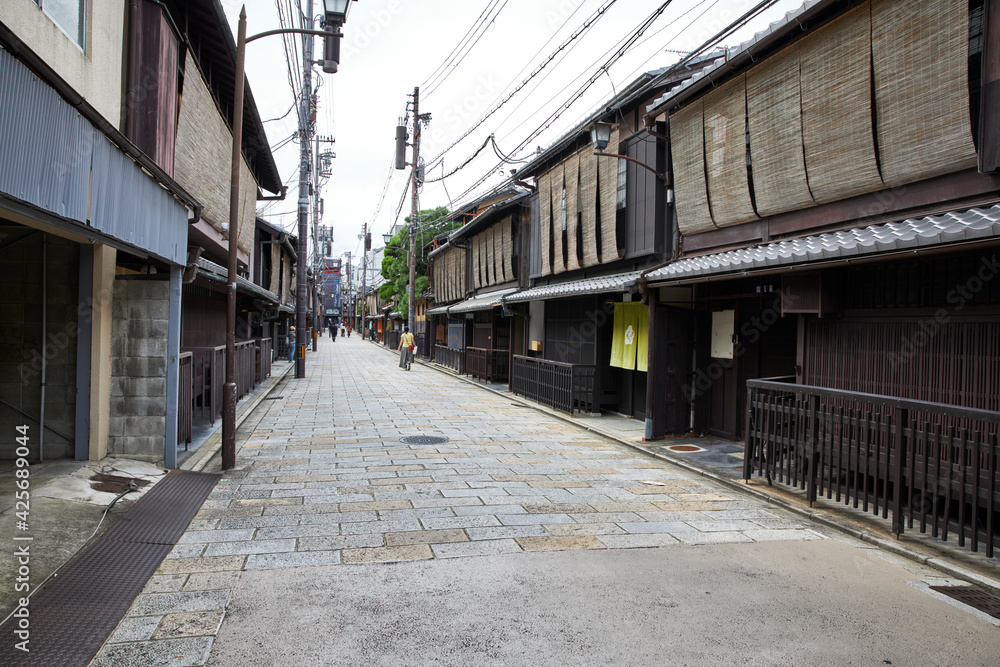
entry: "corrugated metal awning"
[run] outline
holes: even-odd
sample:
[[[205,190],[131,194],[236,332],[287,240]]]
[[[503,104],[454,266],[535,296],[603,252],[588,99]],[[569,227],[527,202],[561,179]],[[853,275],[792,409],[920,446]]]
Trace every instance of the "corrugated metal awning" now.
[[[636,271],[629,273],[598,277],[550,285],[536,287],[525,290],[504,298],[504,302],[512,303],[570,297],[612,292],[625,292],[629,286],[634,284],[641,272]]]
[[[648,274],[647,283],[685,282],[704,277],[736,273],[741,274],[820,262],[845,263],[851,259],[881,254],[933,247],[953,243],[1000,237],[1000,204],[991,207],[949,212],[939,216],[931,216],[822,234],[730,251],[682,259]]]

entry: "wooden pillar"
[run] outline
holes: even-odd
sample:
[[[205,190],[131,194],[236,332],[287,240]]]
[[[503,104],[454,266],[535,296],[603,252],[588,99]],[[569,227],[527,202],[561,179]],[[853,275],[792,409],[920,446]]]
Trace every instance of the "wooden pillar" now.
[[[109,435],[111,378],[112,334],[116,255],[116,251],[112,246],[96,244],[93,253],[93,298],[92,315],[90,409],[89,460],[99,460],[107,456]]]

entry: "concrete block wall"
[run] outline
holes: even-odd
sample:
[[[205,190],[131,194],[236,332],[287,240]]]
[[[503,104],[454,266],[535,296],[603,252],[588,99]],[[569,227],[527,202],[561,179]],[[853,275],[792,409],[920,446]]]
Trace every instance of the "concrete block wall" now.
[[[158,462],[163,461],[166,408],[166,368],[169,294],[167,280],[117,280],[115,286],[113,313],[111,372],[112,376],[109,430],[109,455]]]
[[[42,266],[42,233],[13,226],[7,229],[4,248],[0,252],[0,344],[0,398],[35,418],[26,418],[8,406],[0,404],[0,459],[14,459],[16,426],[28,424],[31,458],[36,459],[38,454],[41,397],[42,359],[44,354],[46,366],[45,424],[72,438],[75,429],[77,306],[79,261],[79,245],[52,235],[47,236],[47,267]],[[72,457],[73,446],[53,433],[47,432],[44,439],[45,458]],[[46,330],[43,338],[42,316],[43,308],[42,272],[46,272]]]

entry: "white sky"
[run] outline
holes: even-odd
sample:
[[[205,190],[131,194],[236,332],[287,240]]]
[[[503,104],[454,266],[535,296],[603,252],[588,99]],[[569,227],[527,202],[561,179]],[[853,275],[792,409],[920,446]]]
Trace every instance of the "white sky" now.
[[[394,129],[414,86],[421,86],[420,112],[434,115],[423,135],[420,156],[429,161],[467,130],[544,61],[608,0],[360,0],[353,3],[344,30],[340,71],[330,76],[314,68],[313,86],[321,78],[317,133],[335,137],[333,175],[323,192],[325,214],[321,224],[334,227],[333,257],[349,251],[358,257],[362,224],[370,221],[375,246],[392,223],[410,171],[393,171],[380,211],[376,214],[394,155]],[[443,156],[444,171],[449,171],[474,153],[492,132],[500,148],[508,155],[555,111],[605,62],[616,46],[662,4],[661,0],[617,0],[589,30],[580,36],[523,89],[475,131]],[[522,158],[539,146],[547,147],[644,71],[669,65],[708,39],[757,4],[757,0],[674,0],[625,56],[618,61],[537,138],[513,156]],[[293,103],[281,38],[273,35],[248,45],[246,72],[263,120],[283,115]],[[426,183],[420,194],[420,208],[457,205],[501,182],[498,157],[488,148],[462,170],[442,183]],[[295,233],[299,153],[298,143],[291,142],[274,152],[280,175],[289,186],[287,199],[267,207],[262,217]],[[428,81],[486,9],[500,12],[472,49],[437,82]],[[278,7],[298,6],[299,0],[246,0],[249,35],[279,27]],[[782,0],[725,43],[736,45],[800,5],[802,0]],[[298,128],[295,110],[281,121],[264,123],[272,147],[288,137]],[[221,0],[234,31],[243,1]],[[467,196],[461,194],[490,171],[492,178]],[[442,167],[428,168],[427,179],[441,176]],[[322,39],[315,40],[314,59],[321,59]],[[296,81],[301,83],[301,60],[294,68]],[[409,196],[398,220],[410,214]],[[314,0],[314,15],[321,14],[322,0]]]

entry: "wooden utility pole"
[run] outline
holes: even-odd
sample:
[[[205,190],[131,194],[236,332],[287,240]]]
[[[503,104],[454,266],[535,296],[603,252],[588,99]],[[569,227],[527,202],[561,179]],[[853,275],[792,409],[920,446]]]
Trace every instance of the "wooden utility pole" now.
[[[411,168],[411,208],[409,260],[408,309],[408,325],[411,333],[415,332],[415,291],[416,269],[416,232],[419,214],[418,187],[419,183],[418,172],[420,136],[419,97],[419,87],[415,87],[413,95],[413,156]]]

